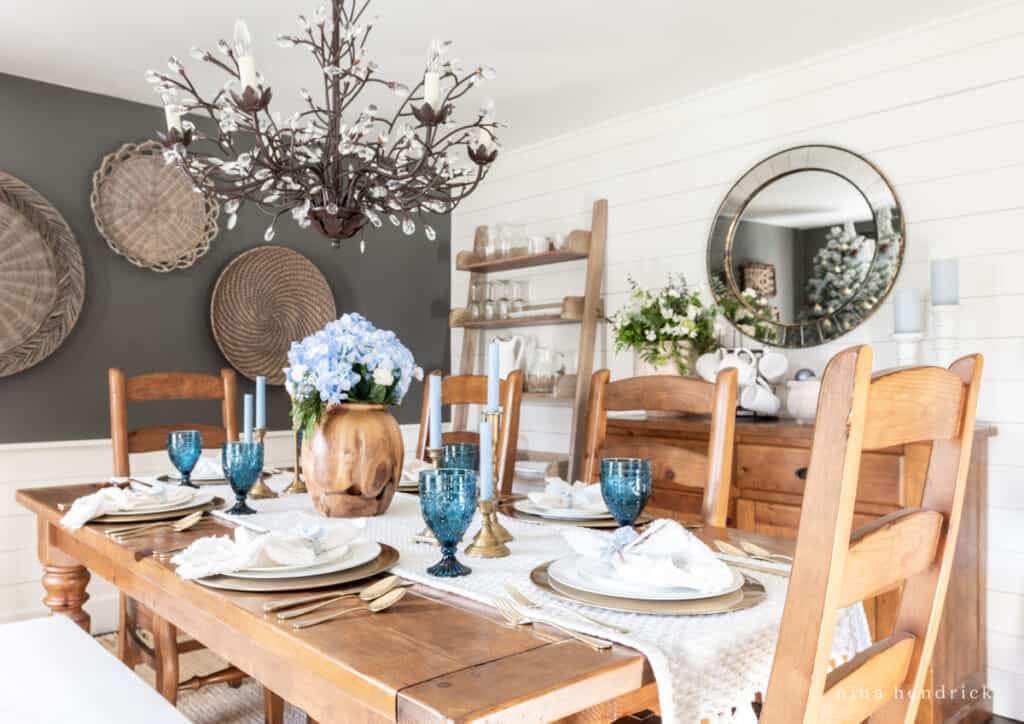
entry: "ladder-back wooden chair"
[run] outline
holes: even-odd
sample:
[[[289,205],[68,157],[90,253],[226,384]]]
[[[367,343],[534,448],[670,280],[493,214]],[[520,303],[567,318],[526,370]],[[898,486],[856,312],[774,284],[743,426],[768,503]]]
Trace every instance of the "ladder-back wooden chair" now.
[[[520,412],[524,377],[522,370],[514,370],[500,384],[499,397],[503,412],[501,416],[497,440],[498,477],[496,488],[501,496],[511,494],[513,482],[519,429]],[[442,377],[442,405],[485,405],[487,401],[487,377],[480,375],[460,375]],[[426,451],[429,411],[429,398],[425,393],[423,403],[416,454],[419,459],[426,459]],[[479,443],[479,433],[471,431],[451,431],[442,434],[443,443],[462,442]],[[434,370],[430,375],[441,375],[440,370]]]
[[[121,369],[111,368],[108,374],[114,476],[130,477],[130,454],[166,449],[168,432],[194,428],[201,432],[204,448],[220,448],[225,441],[238,439],[236,376],[232,369],[222,369],[219,376],[189,373],[157,373],[126,377]],[[178,655],[205,647],[195,640],[178,641],[176,628],[139,603],[121,593],[120,598],[117,655],[130,669],[141,663],[148,663],[156,673],[156,688],[171,704],[176,702],[179,676]],[[182,399],[195,400],[221,400],[223,426],[203,424],[170,424],[128,430],[128,402]],[[239,684],[246,675],[233,666],[208,675],[194,677],[180,685],[189,690],[212,683]],[[150,646],[139,634],[139,628],[150,633],[153,642]]]
[[[700,517],[707,526],[725,527],[727,518],[733,466],[737,377],[736,369],[726,369],[719,372],[715,383],[674,375],[655,375],[629,378],[611,382],[609,370],[596,371],[592,378],[582,481],[600,482],[600,459],[607,457],[636,457],[652,459],[654,489],[646,510],[652,514],[681,518],[691,517],[697,512],[684,509],[684,496],[679,495],[680,488],[694,488],[703,483]],[[710,433],[706,457],[702,452],[660,442],[652,438],[607,438],[606,429],[608,411],[663,411],[710,415]],[[703,481],[693,479],[696,471],[706,471]]]
[[[936,639],[954,556],[973,439],[975,414],[983,362],[979,354],[959,359],[948,368],[920,367],[881,373],[871,379],[872,353],[868,346],[841,351],[829,364],[823,378],[795,556],[775,657],[760,719],[763,724],[871,723],[908,724],[914,721]],[[921,446],[930,456],[921,507],[897,511],[851,532],[861,452],[903,445]],[[829,673],[828,662],[838,610],[902,583],[903,592],[894,632]]]

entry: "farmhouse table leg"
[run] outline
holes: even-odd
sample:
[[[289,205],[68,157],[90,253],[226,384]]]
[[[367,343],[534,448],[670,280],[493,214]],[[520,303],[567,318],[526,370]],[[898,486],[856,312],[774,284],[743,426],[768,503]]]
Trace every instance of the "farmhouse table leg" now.
[[[90,577],[89,572],[74,559],[50,543],[50,524],[40,518],[37,525],[38,556],[43,568],[42,584],[46,593],[42,602],[54,613],[66,615],[86,631],[90,631],[91,616],[82,608],[89,596],[86,590]]]

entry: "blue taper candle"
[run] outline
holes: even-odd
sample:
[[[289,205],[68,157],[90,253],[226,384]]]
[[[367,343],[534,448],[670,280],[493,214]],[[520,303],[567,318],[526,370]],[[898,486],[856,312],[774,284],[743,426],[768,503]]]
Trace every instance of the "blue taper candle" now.
[[[243,442],[251,443],[253,440],[253,394],[245,394],[243,402],[243,416],[244,424],[243,428],[244,434]]]
[[[442,404],[441,393],[442,379],[441,375],[430,375],[429,380],[429,447],[435,449],[440,449],[442,446]]]
[[[499,407],[500,384],[499,371],[499,350],[497,341],[493,340],[488,347],[487,399],[487,412],[493,412],[498,411]]]
[[[266,376],[257,376],[255,381],[256,385],[255,410],[255,427],[259,429],[266,429]]]
[[[485,416],[481,421],[479,432],[480,488],[480,496],[482,500],[493,500],[494,492],[493,442],[493,435],[490,417]]]

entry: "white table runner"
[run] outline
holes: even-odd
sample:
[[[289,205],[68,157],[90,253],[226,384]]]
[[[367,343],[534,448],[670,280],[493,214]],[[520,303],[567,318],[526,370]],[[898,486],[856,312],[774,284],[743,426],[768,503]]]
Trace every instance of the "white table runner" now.
[[[548,618],[577,630],[633,647],[647,656],[658,684],[662,717],[665,722],[696,723],[704,719],[714,722],[757,722],[749,703],[767,687],[788,581],[780,576],[752,573],[766,587],[766,600],[750,609],[719,615],[673,617],[610,612],[580,605],[580,610],[595,618],[630,630],[627,635],[613,633],[552,609],[532,618]],[[478,560],[459,553],[459,559],[474,570],[471,575],[452,579],[434,578],[424,571],[441,558],[437,547],[411,543],[411,537],[424,528],[417,496],[398,493],[385,515],[367,519],[366,537],[396,547],[402,556],[392,572],[405,578],[490,605],[495,596],[505,596],[504,584],[510,581],[532,599],[574,606],[541,590],[530,581],[529,572],[537,566],[571,552],[560,534],[561,526],[531,524],[502,516],[502,522],[515,537],[510,557]],[[863,607],[858,604],[841,612],[833,643],[833,659],[840,663],[871,643]],[[246,521],[271,529],[290,528],[290,512],[313,512],[308,495],[248,501],[260,514],[245,516]],[[268,481],[275,490],[285,487],[291,476],[278,476]],[[233,497],[228,488],[217,486],[217,493],[229,500]],[[478,528],[475,520],[467,535],[467,541]]]

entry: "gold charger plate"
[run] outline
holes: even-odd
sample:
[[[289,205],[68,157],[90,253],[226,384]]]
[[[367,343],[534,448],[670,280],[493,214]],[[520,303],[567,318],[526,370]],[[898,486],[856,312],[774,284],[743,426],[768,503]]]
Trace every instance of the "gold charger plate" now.
[[[547,571],[551,561],[536,567],[530,574],[531,579],[538,587],[555,596],[574,603],[580,603],[602,609],[622,612],[663,615],[703,615],[725,613],[751,608],[765,599],[765,587],[758,581],[744,574],[744,585],[738,590],[728,594],[711,598],[681,601],[656,601],[632,599],[607,596],[584,591],[556,582],[549,578]]]
[[[392,567],[399,560],[399,552],[388,544],[381,543],[381,553],[376,559],[360,566],[335,573],[297,578],[275,579],[244,579],[221,575],[195,580],[199,584],[216,589],[246,592],[271,592],[300,590],[320,588],[362,580]]]
[[[512,505],[512,501],[499,503],[499,511],[506,516],[532,523],[566,525],[598,529],[615,529],[621,526],[613,519],[589,519],[579,520],[552,518],[533,515],[516,510]],[[654,517],[642,513],[635,522],[635,526],[641,526],[652,521]]]
[[[124,523],[157,521],[171,519],[176,519],[200,510],[206,511],[216,509],[224,506],[225,502],[222,498],[215,497],[205,503],[183,508],[178,508],[173,510],[129,515],[105,515],[89,521],[89,523]]]

